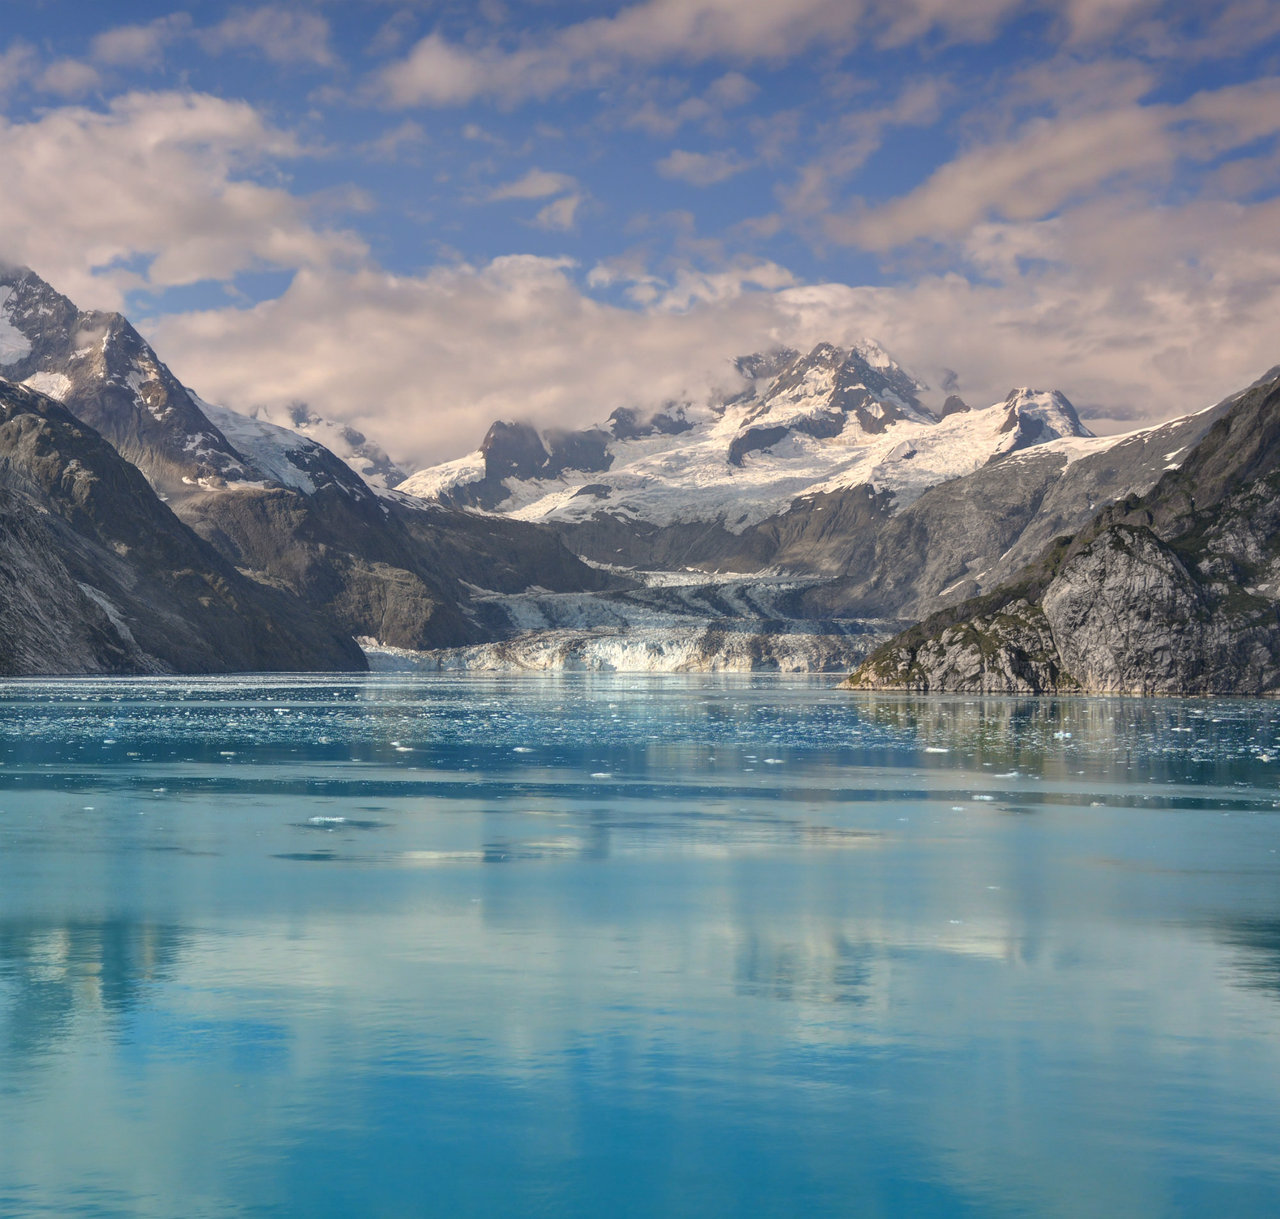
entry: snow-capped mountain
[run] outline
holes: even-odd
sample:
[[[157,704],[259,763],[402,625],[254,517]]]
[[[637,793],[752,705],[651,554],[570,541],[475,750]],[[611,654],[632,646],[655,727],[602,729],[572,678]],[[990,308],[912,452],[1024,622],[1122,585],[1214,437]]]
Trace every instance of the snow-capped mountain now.
[[[1014,390],[1004,402],[976,412],[954,397],[940,419],[919,402],[923,387],[872,341],[844,349],[824,343],[803,355],[788,349],[741,358],[736,364],[747,385],[733,397],[700,404],[677,404],[647,415],[620,408],[601,426],[576,432],[538,431],[525,424],[494,423],[477,453],[418,473],[399,485],[400,491],[448,503],[473,505],[524,520],[569,525],[611,517],[660,527],[710,521],[736,533],[786,510],[796,498],[862,486],[893,494],[900,508],[936,484],[969,473],[1006,454],[1055,439],[1091,437],[1068,400],[1056,391]]]
[[[80,310],[28,268],[0,268],[0,376],[26,385],[61,403],[108,439],[125,458],[142,470],[154,485],[173,492],[212,479],[252,477],[241,457],[199,409],[192,397],[121,314]]]
[[[407,472],[395,463],[383,449],[355,428],[323,418],[304,403],[295,403],[283,409],[273,409],[263,406],[255,407],[250,414],[251,418],[301,435],[317,443],[341,459],[356,472],[365,483],[378,490],[387,490],[407,479]]]
[[[404,477],[385,455],[357,432],[330,424],[303,408],[294,408],[288,421],[256,420],[206,402],[181,384],[132,325],[119,313],[83,312],[27,268],[0,269],[0,374],[57,400],[104,435],[170,499],[225,485],[283,486],[313,493],[322,486],[333,486],[356,498],[370,497],[361,467],[384,484]]]

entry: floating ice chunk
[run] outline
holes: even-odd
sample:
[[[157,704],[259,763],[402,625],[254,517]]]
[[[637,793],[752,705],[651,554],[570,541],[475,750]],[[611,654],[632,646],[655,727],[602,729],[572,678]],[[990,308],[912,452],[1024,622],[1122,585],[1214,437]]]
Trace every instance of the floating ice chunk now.
[[[933,746],[929,746],[924,749],[924,753],[937,754],[946,754],[950,752],[949,748]]]
[[[532,747],[522,746],[513,747],[513,752],[522,754],[535,752]]]

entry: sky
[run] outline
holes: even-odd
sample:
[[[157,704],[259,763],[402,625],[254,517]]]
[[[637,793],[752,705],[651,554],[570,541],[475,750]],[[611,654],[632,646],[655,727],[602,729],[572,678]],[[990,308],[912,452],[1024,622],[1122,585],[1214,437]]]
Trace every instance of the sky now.
[[[124,310],[178,375],[204,397],[246,411],[298,402],[364,431],[410,469],[472,451],[494,418],[570,427],[601,421],[617,406],[649,407],[734,386],[733,356],[770,347],[873,337],[930,387],[930,402],[957,391],[975,406],[1001,400],[1012,386],[1062,389],[1097,431],[1120,431],[1209,405],[1280,363],[1280,5],[1273,0],[637,0],[296,0],[292,3],[5,0],[0,37],[0,259],[28,265],[81,306]]]

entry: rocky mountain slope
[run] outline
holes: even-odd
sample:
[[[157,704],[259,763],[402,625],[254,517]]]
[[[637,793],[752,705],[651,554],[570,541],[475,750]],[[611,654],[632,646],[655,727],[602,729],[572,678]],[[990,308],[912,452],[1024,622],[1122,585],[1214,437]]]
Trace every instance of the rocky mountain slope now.
[[[931,617],[883,646],[849,679],[853,688],[1030,693],[1070,690],[1143,694],[1268,694],[1280,688],[1280,371],[1279,367],[1217,410],[1215,423],[1177,466],[1168,470],[1147,494],[1130,496],[1101,510],[1079,533],[1058,539],[1033,563],[988,594]]]
[[[223,672],[285,669],[361,669],[366,661],[349,636],[293,599],[244,577],[173,515],[138,471],[108,443],[55,402],[32,389],[0,380],[0,672],[8,674],[112,672]]]
[[[262,420],[250,419],[202,401],[179,382],[135,329],[120,315],[80,311],[27,268],[0,269],[0,375],[60,400],[73,415],[100,431],[125,458],[138,467],[179,517],[241,571],[266,585],[290,592],[352,636],[371,636],[388,644],[418,649],[481,642],[491,636],[467,609],[470,584],[512,593],[535,583],[565,591],[609,587],[619,582],[579,562],[554,536],[518,521],[488,520],[402,496],[381,497],[347,464],[315,440]]]

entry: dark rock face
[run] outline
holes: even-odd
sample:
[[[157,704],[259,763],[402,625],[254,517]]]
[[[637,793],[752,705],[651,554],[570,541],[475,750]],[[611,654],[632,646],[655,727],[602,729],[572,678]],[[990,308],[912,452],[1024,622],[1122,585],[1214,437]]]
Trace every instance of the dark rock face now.
[[[944,419],[952,415],[968,413],[973,409],[958,395],[952,394],[945,399],[939,415],[940,419]]]
[[[917,642],[895,646],[896,640],[878,650],[849,681],[854,688],[897,689],[923,693],[959,691],[989,694],[1036,694],[1050,688],[1071,688],[1072,683],[1063,676],[1052,633],[1040,609],[1020,598],[1002,606],[998,611],[949,625]],[[865,676],[874,664],[876,678],[873,683]]]
[[[543,477],[554,477],[570,469],[588,473],[596,473],[608,470],[613,459],[607,448],[609,433],[594,428],[580,431],[552,430],[547,433],[548,461]]]
[[[549,461],[549,456],[536,429],[528,424],[498,421],[491,425],[481,445],[481,451],[485,462],[486,480],[499,481],[508,477],[524,479],[538,477]]]
[[[624,440],[653,435],[677,435],[692,429],[693,423],[684,416],[683,410],[673,405],[667,409],[645,416],[631,408],[618,408],[609,415],[609,432],[614,438]]]
[[[258,670],[364,669],[364,658],[349,636],[292,599],[244,577],[182,524],[159,499],[137,469],[123,459],[110,444],[52,400],[25,388],[0,381],[0,483],[5,511],[4,564],[10,578],[4,591],[6,640],[3,662],[13,672],[228,672]]]
[[[456,507],[477,507],[490,510],[497,507],[511,495],[505,480],[553,479],[569,469],[588,473],[608,470],[613,460],[607,448],[611,433],[596,428],[577,431],[554,429],[542,434],[530,424],[499,421],[491,425],[481,445],[485,469],[483,478],[458,487],[441,500]]]
[[[93,673],[143,673],[164,671],[159,661],[141,650],[126,629],[117,626],[89,587],[82,587],[58,555],[59,537],[44,519],[38,505],[27,497],[0,489],[0,673],[4,676]]]
[[[1227,404],[1180,468],[1168,471],[1146,496],[1132,496],[1101,511],[1079,535],[1060,539],[1039,560],[995,592],[929,619],[880,648],[849,680],[854,687],[1028,693],[1075,689],[1134,694],[1270,693],[1280,688],[1280,378],[1254,386]],[[1010,618],[1035,625],[1034,666],[1017,663],[1026,641],[1000,626]]]
[[[820,439],[827,439],[840,435],[846,424],[846,417],[838,411],[820,411],[785,425],[749,428],[734,438],[729,447],[727,461],[732,465],[741,468],[745,455],[767,449],[792,434],[801,434]]]
[[[598,429],[575,431],[560,429],[547,431],[545,438],[530,424],[498,422],[491,426],[480,447],[485,463],[485,482],[496,485],[508,478],[522,479],[553,478],[569,468],[589,473],[607,470],[613,460],[607,451],[608,433]]]
[[[791,434],[791,428],[783,425],[749,428],[734,438],[729,446],[727,458],[730,465],[741,467],[745,456],[751,453],[768,449]]]

